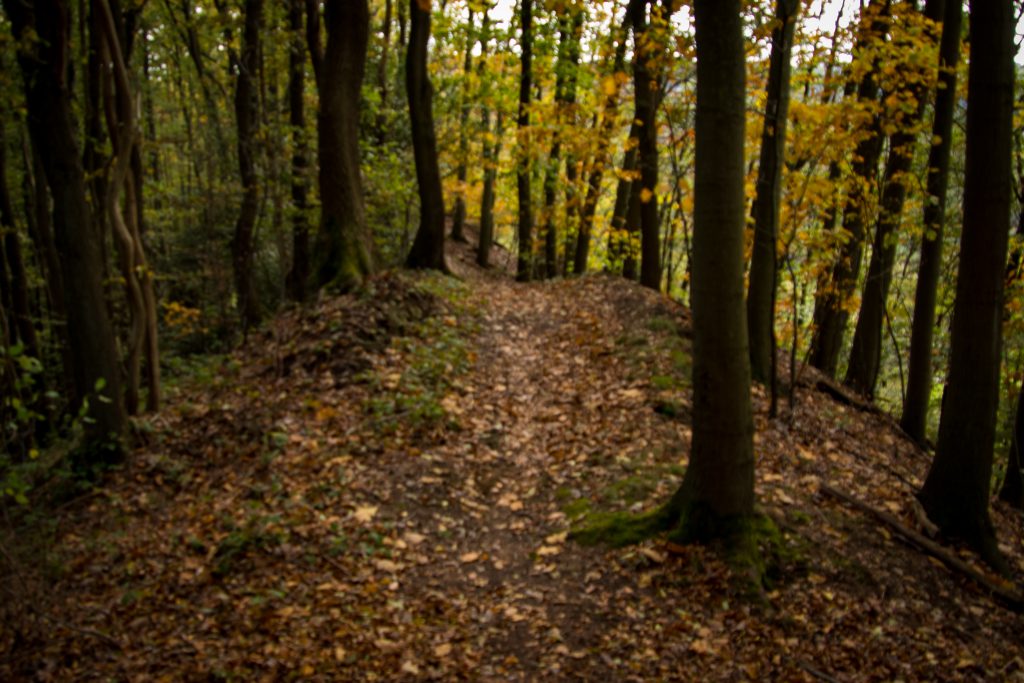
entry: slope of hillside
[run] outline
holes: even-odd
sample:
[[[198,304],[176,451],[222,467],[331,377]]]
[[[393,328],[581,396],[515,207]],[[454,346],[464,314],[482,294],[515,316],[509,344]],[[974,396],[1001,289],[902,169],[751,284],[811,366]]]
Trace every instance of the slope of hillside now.
[[[1021,617],[970,582],[902,542],[872,518],[820,493],[824,483],[854,495],[914,526],[911,495],[927,470],[928,458],[886,419],[819,393],[812,370],[800,370],[793,410],[783,401],[779,419],[768,420],[765,392],[755,387],[757,486],[761,507],[783,530],[787,551],[762,602],[738,595],[726,567],[706,548],[673,546],[657,539],[622,549],[580,547],[566,533],[600,511],[649,509],[666,499],[682,479],[690,438],[688,315],[684,309],[654,293],[606,276],[523,285],[471,266],[469,249],[456,245],[450,259],[461,280],[420,273],[383,274],[357,295],[325,299],[309,310],[281,314],[235,353],[178,385],[142,446],[89,498],[60,512],[50,568],[19,562],[3,576],[7,597],[0,609],[0,677],[4,680],[899,680],[1024,680]],[[1024,574],[1024,532],[1019,515],[996,504],[994,518],[1014,569]]]

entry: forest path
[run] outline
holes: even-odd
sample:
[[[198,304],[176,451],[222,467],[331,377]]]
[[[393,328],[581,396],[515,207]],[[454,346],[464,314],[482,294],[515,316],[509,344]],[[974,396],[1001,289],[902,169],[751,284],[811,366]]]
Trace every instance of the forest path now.
[[[787,552],[763,605],[738,596],[723,563],[707,548],[669,546],[657,538],[623,549],[581,547],[565,532],[603,512],[649,509],[667,499],[680,481],[689,445],[689,324],[686,309],[632,283],[600,275],[527,284],[510,281],[508,252],[495,250],[500,269],[479,270],[467,246],[452,244],[450,262],[461,281],[431,273],[391,273],[372,279],[363,291],[283,312],[228,357],[204,357],[168,389],[168,408],[145,421],[128,463],[87,496],[39,523],[37,537],[24,537],[25,569],[0,576],[0,680],[621,681],[1024,680],[1021,618],[879,529],[873,521],[818,494],[825,482],[909,520],[913,494],[928,460],[888,419],[835,402],[808,383],[798,387],[795,407],[770,420],[762,388],[754,387],[758,505],[784,529]],[[1024,572],[1024,521],[997,503],[992,510],[1017,571]]]
[[[655,293],[636,292],[631,303],[610,295],[608,279],[523,285],[466,269],[473,305],[480,316],[472,369],[459,380],[460,398],[452,407],[463,429],[446,443],[421,455],[420,482],[426,483],[417,511],[409,513],[424,535],[448,540],[436,546],[432,563],[412,566],[404,580],[419,603],[426,597],[456,605],[463,618],[460,639],[477,675],[494,680],[540,680],[567,674],[595,676],[612,665],[616,652],[630,641],[612,634],[630,608],[617,604],[615,567],[604,566],[601,551],[565,546],[569,522],[562,509],[601,482],[593,463],[623,463],[633,467],[653,466],[652,454],[685,453],[686,427],[657,416],[645,402],[648,380],[616,343],[628,342],[628,330],[663,303]],[[448,653],[444,637],[433,649]],[[661,483],[647,479],[639,486],[656,487]]]

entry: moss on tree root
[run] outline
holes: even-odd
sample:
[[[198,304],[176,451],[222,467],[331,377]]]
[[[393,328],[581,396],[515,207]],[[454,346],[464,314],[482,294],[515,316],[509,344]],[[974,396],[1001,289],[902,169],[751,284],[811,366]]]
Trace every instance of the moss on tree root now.
[[[616,512],[596,512],[588,514],[582,523],[571,531],[570,538],[583,545],[605,545],[616,548],[637,544],[666,532],[668,540],[680,544],[700,543],[711,547],[721,554],[739,582],[738,589],[752,597],[759,597],[763,588],[770,588],[779,575],[780,568],[799,559],[796,552],[786,542],[783,534],[771,518],[761,513],[739,517],[720,517],[701,507],[691,508],[686,514],[676,515],[667,503],[652,510],[637,514],[624,511]]]

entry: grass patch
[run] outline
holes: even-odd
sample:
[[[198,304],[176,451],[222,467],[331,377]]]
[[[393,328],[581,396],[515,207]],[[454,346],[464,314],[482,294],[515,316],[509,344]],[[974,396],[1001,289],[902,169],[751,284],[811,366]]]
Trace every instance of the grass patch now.
[[[401,423],[416,431],[427,431],[441,427],[458,428],[457,420],[452,419],[445,405],[445,398],[452,390],[454,380],[468,371],[475,359],[468,341],[478,330],[477,311],[468,303],[469,287],[456,279],[433,273],[423,273],[411,289],[439,304],[428,308],[441,309],[439,313],[428,311],[420,320],[404,320],[401,327],[405,333],[392,339],[391,344],[402,357],[404,369],[399,373],[382,377],[376,373],[368,373],[362,377],[371,385],[372,395],[363,405],[385,431],[394,431]]]
[[[665,518],[662,507],[657,509],[638,514],[623,511],[615,512],[594,512],[586,515],[582,524],[572,529],[570,533],[571,538],[582,545],[591,546],[602,544],[617,548],[636,544],[654,536],[665,529]]]

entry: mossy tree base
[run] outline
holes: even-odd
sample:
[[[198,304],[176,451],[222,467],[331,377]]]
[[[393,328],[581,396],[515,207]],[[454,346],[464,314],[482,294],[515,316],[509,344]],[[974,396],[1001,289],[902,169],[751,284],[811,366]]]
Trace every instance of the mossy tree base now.
[[[757,598],[777,577],[782,564],[792,557],[781,532],[772,519],[762,514],[737,517],[719,517],[706,506],[696,505],[679,515],[671,502],[653,510],[637,514],[626,512],[598,512],[587,516],[582,524],[571,532],[570,537],[578,543],[589,546],[603,544],[615,548],[634,545],[667,532],[668,540],[679,545],[698,544],[709,546],[721,555],[739,581],[738,590]]]
[[[347,293],[357,288],[371,275],[376,271],[372,250],[364,241],[354,236],[347,236],[335,233],[332,237],[322,235],[317,247],[322,253],[315,268],[313,285],[315,289],[323,288],[336,293]],[[335,229],[332,224],[329,229]]]

